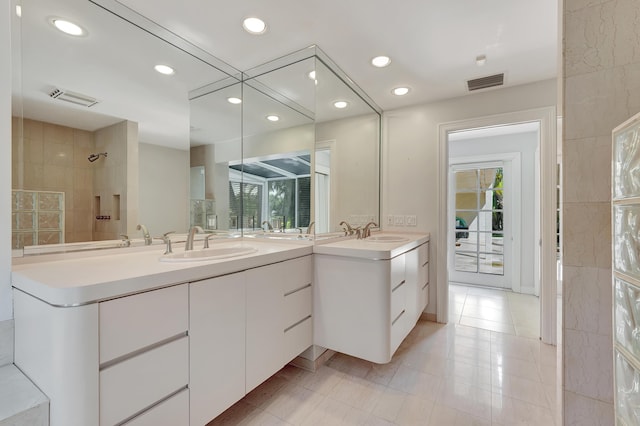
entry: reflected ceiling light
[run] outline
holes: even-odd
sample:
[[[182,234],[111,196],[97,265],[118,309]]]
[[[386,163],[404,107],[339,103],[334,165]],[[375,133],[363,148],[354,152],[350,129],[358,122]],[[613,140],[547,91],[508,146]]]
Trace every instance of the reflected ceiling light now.
[[[22,12],[21,5],[16,5],[15,10],[16,15],[19,17],[23,16],[22,15]]]
[[[378,56],[373,58],[372,58],[371,62],[373,66],[381,68],[381,67],[385,67],[389,65],[391,63],[391,59],[387,56]]]
[[[169,66],[161,64],[157,64],[159,65],[155,65],[154,68],[157,72],[166,75],[172,75],[175,73],[174,69]]]
[[[226,99],[228,100],[227,101],[232,104],[238,104],[242,103],[242,100],[240,98],[234,97],[230,97]]]
[[[276,115],[269,115],[265,118],[268,120],[274,122],[276,122],[280,120],[280,117]]]
[[[410,88],[406,87],[397,87],[392,90],[392,93],[397,96],[403,96],[407,94],[410,90]]]
[[[485,65],[487,58],[486,60],[486,55],[480,55],[476,57],[476,62],[477,66],[481,66]]]
[[[259,34],[263,34],[266,30],[266,24],[263,20],[254,17],[250,17],[243,20],[243,27],[248,33],[256,35]]]
[[[335,108],[342,109],[346,108],[348,106],[348,102],[344,101],[335,101],[333,105],[334,105]]]
[[[308,74],[309,79],[314,80],[316,80],[316,72],[314,69],[312,72],[311,70]]]
[[[83,28],[76,24],[66,20],[55,18],[50,21],[57,29],[67,34],[75,36],[81,36],[86,34],[86,32]]]

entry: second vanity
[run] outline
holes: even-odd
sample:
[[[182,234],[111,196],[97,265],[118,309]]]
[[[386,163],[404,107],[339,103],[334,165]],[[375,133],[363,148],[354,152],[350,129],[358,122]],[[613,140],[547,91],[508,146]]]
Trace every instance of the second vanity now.
[[[98,254],[64,256],[13,266],[15,323],[15,363],[51,400],[50,425],[107,425],[206,424],[314,344],[382,363],[387,361],[412,327],[426,305],[428,286],[428,235],[407,235],[403,241],[374,243],[351,239],[314,245],[308,241],[243,240],[217,243],[219,247],[254,248],[249,254],[227,259],[186,262],[160,262],[158,247],[110,251]],[[358,333],[350,339],[361,352],[340,343],[349,332]],[[337,284],[331,288],[325,288],[328,281]]]

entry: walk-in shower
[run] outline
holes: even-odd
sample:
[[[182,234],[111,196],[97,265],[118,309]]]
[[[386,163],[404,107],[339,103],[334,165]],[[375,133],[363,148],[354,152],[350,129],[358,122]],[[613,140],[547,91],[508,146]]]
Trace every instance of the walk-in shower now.
[[[107,155],[107,152],[91,154],[90,154],[87,159],[91,162],[94,162],[100,158],[100,156],[104,156],[106,159]]]

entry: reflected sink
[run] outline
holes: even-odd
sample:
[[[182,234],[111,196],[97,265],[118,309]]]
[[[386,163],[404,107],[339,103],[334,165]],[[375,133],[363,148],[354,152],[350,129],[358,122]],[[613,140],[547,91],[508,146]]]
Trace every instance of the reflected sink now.
[[[210,248],[198,250],[182,251],[162,256],[158,259],[163,262],[190,262],[214,260],[227,258],[238,257],[257,252],[257,249],[252,247],[213,247],[215,248]]]
[[[379,235],[375,236],[376,235],[368,237],[364,240],[366,241],[384,243],[393,243],[400,242],[409,241],[409,239],[405,237],[390,235]]]

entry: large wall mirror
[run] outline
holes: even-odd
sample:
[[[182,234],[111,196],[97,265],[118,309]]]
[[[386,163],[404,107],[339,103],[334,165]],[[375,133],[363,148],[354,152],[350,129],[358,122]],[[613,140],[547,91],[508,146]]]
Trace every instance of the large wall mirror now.
[[[14,82],[12,167],[13,247],[119,239],[124,235],[141,239],[140,223],[154,236],[169,231],[184,233],[194,224],[223,235],[255,235],[275,233],[323,233],[339,231],[342,219],[357,225],[379,220],[380,109],[317,47],[309,48],[242,73],[113,0],[27,0],[22,5],[22,15],[13,19]],[[67,35],[54,27],[53,20],[65,18],[79,23],[86,32],[80,36]],[[169,76],[153,70],[157,65],[168,65],[175,71]]]

